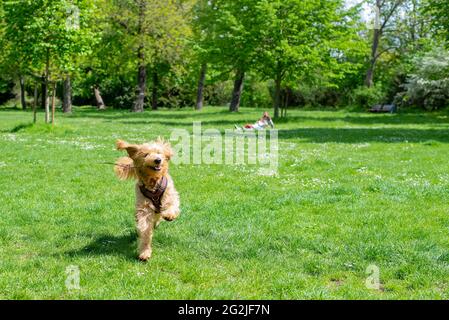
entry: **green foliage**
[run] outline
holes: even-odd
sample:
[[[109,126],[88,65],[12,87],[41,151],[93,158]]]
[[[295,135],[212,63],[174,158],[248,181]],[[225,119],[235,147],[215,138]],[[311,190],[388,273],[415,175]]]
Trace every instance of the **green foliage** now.
[[[261,29],[263,44],[260,62],[273,71],[268,74],[275,74],[281,69],[287,80],[292,79],[304,78],[304,75],[319,71],[321,79],[331,82],[338,78],[341,73],[354,67],[354,61],[350,62],[348,59],[361,43],[355,32],[358,28],[357,23],[353,19],[352,13],[343,9],[342,1],[337,0],[327,1],[306,1],[291,0],[293,1],[262,1],[260,5],[260,19],[267,23]],[[268,19],[264,19],[267,14]]]
[[[14,95],[12,93],[14,85],[14,83],[9,79],[2,79],[0,76],[0,105],[4,104],[5,103],[9,100],[13,98],[14,98]]]
[[[0,45],[3,51],[0,57],[0,91],[4,100],[12,96],[11,86],[20,76],[27,75],[26,83],[29,96],[33,94],[30,84],[44,73],[48,53],[52,80],[59,80],[66,75],[71,75],[75,102],[94,104],[93,87],[98,87],[107,106],[130,109],[136,100],[137,67],[143,63],[147,68],[146,105],[150,102],[150,92],[156,85],[159,107],[190,107],[195,98],[200,67],[207,63],[205,104],[224,104],[229,102],[236,72],[246,72],[241,105],[270,107],[276,101],[282,105],[287,100],[290,107],[308,105],[344,106],[348,103],[366,105],[380,101],[390,102],[403,88],[406,79],[411,77],[415,58],[433,47],[442,45],[441,36],[446,34],[447,0],[428,1],[424,0],[401,1],[383,31],[375,71],[376,90],[364,90],[360,87],[364,80],[369,57],[372,32],[366,31],[361,5],[352,6],[344,0],[272,0],[165,0],[161,1],[151,0],[22,0],[0,2]],[[385,1],[381,19],[387,17],[398,1]],[[75,8],[79,14],[79,27],[73,28]],[[427,105],[440,104],[437,96],[428,100]],[[276,98],[276,83],[279,83],[280,103]],[[153,84],[152,75],[156,71],[159,80]],[[140,59],[137,54],[141,46],[144,54]],[[141,18],[140,5],[146,6]]]
[[[253,74],[247,74],[245,84],[241,100],[241,105],[246,107],[267,108],[272,108],[272,97],[270,93],[270,89],[272,88],[272,81],[261,81],[260,78]]]
[[[260,53],[258,57],[258,68],[267,79],[272,79],[281,84],[294,85],[298,81],[314,82],[324,86],[331,86],[338,87],[338,82],[348,73],[357,69],[360,65],[350,58],[364,46],[358,46],[361,42],[354,30],[357,30],[357,24],[354,20],[354,12],[344,9],[342,1],[337,0],[327,1],[308,1],[291,0],[287,1],[260,1],[254,10],[258,13],[258,21],[252,25],[257,27],[261,44]]]
[[[122,108],[130,108],[135,98],[135,93],[137,74],[137,67],[141,63],[147,67],[147,87],[151,87],[152,72],[156,72],[160,81],[157,86],[162,95],[160,102],[167,106],[178,106],[182,103],[173,96],[173,92],[182,92],[185,85],[188,64],[191,60],[187,41],[191,34],[188,13],[192,5],[189,0],[166,0],[162,1],[150,0],[135,1],[127,0],[116,0],[103,3],[103,17],[98,21],[100,26],[101,41],[90,59],[83,62],[83,66],[86,70],[87,76],[82,87],[98,86],[103,94],[107,105]],[[85,97],[91,95],[91,89],[78,92]],[[142,50],[142,57],[140,62],[137,52]],[[140,11],[140,5],[144,6],[143,12]]]
[[[351,104],[358,107],[365,108],[372,107],[373,105],[386,103],[385,98],[385,93],[383,88],[379,85],[375,85],[375,86],[368,88],[365,86],[361,86],[352,91],[350,96],[350,100]]]
[[[352,58],[359,57],[364,47],[359,37],[352,31],[358,29],[355,12],[348,10],[344,10],[342,1],[335,0],[323,2],[319,1],[270,1],[250,0],[242,1],[200,1],[197,7],[199,12],[197,22],[200,32],[203,36],[201,46],[207,48],[209,62],[220,65],[223,70],[257,70],[262,76],[262,80],[279,79],[286,85],[295,87],[298,81],[310,81],[312,73],[318,75],[320,79],[314,81],[326,86],[337,86],[345,74],[355,70],[361,65]],[[266,106],[266,90],[258,90],[265,98],[257,102],[251,102],[251,94],[244,93],[243,103],[262,103]]]
[[[9,61],[18,61],[21,72],[39,75],[43,70],[47,60],[50,60],[51,73],[56,77],[61,73],[74,71],[74,57],[89,55],[96,36],[89,30],[89,21],[94,8],[94,0],[77,0],[72,1],[58,0],[35,0],[31,1],[27,0],[19,3],[12,1],[4,2],[5,37],[10,45],[9,56]]]
[[[430,23],[436,28],[436,30],[440,31],[445,38],[449,40],[449,0],[425,0],[424,10],[428,15],[430,19]]]
[[[258,35],[254,25],[257,12],[253,10],[259,1],[255,0],[230,1],[228,0],[199,0],[194,8],[196,16],[194,20],[197,37],[199,38],[198,45],[202,49],[203,59],[210,63],[214,64],[223,69],[240,69],[244,71],[251,69],[260,44]]]
[[[225,105],[229,103],[230,96],[229,93],[232,89],[233,85],[232,81],[222,81],[216,82],[205,87],[205,93],[204,93],[207,104],[219,106]]]

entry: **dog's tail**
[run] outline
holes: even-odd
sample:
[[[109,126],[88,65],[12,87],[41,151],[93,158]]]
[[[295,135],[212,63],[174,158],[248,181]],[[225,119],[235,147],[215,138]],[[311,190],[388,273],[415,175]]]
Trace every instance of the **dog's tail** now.
[[[129,157],[122,157],[118,159],[117,160],[114,167],[114,171],[117,177],[122,180],[131,179],[136,179],[137,175],[134,166],[133,160]]]

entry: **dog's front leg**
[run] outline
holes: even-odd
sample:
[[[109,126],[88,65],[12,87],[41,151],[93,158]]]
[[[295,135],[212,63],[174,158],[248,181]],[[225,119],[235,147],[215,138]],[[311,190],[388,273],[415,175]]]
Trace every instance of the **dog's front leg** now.
[[[151,256],[152,252],[151,243],[152,245],[153,230],[155,224],[153,220],[155,215],[149,213],[145,210],[138,210],[136,214],[137,229],[139,237],[139,259],[143,261],[147,261]]]

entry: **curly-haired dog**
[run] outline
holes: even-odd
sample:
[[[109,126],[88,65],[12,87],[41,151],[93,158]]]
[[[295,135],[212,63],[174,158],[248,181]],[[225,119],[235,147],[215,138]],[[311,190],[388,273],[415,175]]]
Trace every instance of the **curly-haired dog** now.
[[[116,161],[114,168],[116,175],[121,179],[136,179],[137,181],[135,188],[136,196],[136,217],[137,229],[139,237],[139,259],[146,261],[151,257],[152,251],[151,245],[154,228],[164,219],[168,221],[174,220],[180,214],[179,203],[179,196],[174,186],[173,181],[168,172],[169,161],[173,154],[170,144],[159,139],[153,142],[140,145],[130,144],[119,139],[116,144],[118,150],[126,150],[129,156],[120,158]]]

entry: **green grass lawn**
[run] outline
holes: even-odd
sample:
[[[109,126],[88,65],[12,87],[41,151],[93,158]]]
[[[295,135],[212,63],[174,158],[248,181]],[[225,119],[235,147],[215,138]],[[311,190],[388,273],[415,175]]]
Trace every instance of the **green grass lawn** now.
[[[261,176],[255,166],[203,165],[171,165],[171,173],[181,197],[182,215],[175,222],[163,223],[156,231],[153,243],[153,257],[149,263],[137,262],[133,181],[117,181],[109,164],[124,154],[113,149],[115,140],[120,138],[133,142],[145,142],[160,135],[168,138],[172,128],[185,128],[192,131],[192,121],[202,121],[203,128],[227,129],[238,123],[252,122],[260,116],[262,110],[244,109],[238,114],[230,114],[223,108],[209,108],[200,113],[188,110],[148,112],[137,114],[121,111],[98,112],[89,108],[77,108],[72,116],[57,114],[57,126],[53,129],[42,124],[28,126],[32,118],[31,112],[0,110],[0,299],[363,299],[449,298],[449,113],[378,115],[341,111],[290,111],[288,119],[276,123],[279,130],[279,175]],[[66,290],[66,268],[71,265],[79,267],[81,289]],[[380,269],[380,290],[368,289],[365,284],[369,264]]]

